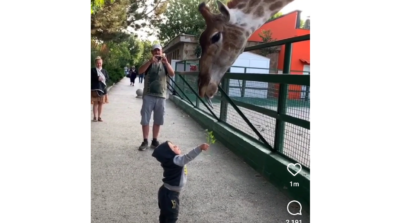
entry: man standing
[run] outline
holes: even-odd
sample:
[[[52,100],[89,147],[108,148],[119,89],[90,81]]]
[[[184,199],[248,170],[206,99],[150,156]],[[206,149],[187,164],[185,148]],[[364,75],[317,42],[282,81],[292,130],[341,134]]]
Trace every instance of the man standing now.
[[[146,73],[143,92],[143,102],[141,110],[141,122],[143,134],[143,141],[139,148],[140,151],[146,150],[148,147],[149,124],[152,112],[154,112],[154,121],[152,130],[153,138],[150,147],[155,148],[159,145],[158,138],[160,127],[164,122],[165,104],[167,89],[167,74],[172,77],[174,76],[174,70],[162,53],[162,48],[158,43],[152,46],[152,58],[141,66],[138,71],[139,74]]]

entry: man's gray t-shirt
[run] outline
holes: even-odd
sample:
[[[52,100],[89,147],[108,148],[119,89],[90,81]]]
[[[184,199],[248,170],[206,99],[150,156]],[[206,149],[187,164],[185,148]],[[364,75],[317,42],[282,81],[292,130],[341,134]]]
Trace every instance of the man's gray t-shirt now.
[[[153,63],[149,69],[145,78],[144,82],[144,86],[143,95],[148,95],[156,97],[166,98],[167,88],[167,77],[165,73],[164,65],[160,62],[156,63]]]

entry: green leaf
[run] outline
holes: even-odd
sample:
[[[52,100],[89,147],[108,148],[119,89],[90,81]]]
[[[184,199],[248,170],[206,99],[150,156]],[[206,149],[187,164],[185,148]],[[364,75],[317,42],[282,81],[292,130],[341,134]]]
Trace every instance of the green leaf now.
[[[206,142],[209,144],[213,144],[217,141],[216,140],[213,134],[213,131],[208,131],[210,130],[205,129],[206,135]]]

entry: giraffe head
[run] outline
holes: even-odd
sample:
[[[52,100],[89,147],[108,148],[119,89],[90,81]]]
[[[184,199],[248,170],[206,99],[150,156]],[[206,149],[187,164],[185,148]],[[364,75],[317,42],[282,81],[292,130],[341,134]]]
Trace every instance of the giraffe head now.
[[[204,2],[199,5],[198,9],[205,21],[206,27],[202,33],[199,40],[202,51],[201,57],[199,63],[199,72],[198,81],[199,95],[202,97],[206,96],[211,99],[217,92],[219,83],[227,70],[229,69],[244,49],[248,39],[254,31],[260,27],[273,15],[293,0],[234,0],[228,3],[228,7],[218,0],[217,3],[220,14],[213,14]]]

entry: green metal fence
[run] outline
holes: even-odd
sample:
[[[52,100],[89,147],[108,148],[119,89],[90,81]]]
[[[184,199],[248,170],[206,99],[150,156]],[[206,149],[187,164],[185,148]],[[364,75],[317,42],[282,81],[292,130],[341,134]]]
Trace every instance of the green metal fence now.
[[[246,67],[244,73],[226,73],[222,80],[218,93],[212,100],[212,107],[204,100],[198,96],[198,88],[197,84],[198,72],[186,72],[186,64],[190,61],[180,61],[175,67],[183,67],[183,71],[176,71],[175,81],[170,80],[170,90],[177,96],[186,101],[196,108],[201,110],[233,128],[237,131],[262,143],[270,149],[292,159],[308,168],[310,167],[310,80],[309,73],[305,75],[294,75],[303,73],[300,71],[290,71],[290,65],[292,46],[294,42],[310,40],[310,35],[307,35],[246,48],[245,51],[249,51],[272,46],[285,45],[285,58],[283,70],[283,74],[254,74],[246,73]]]

